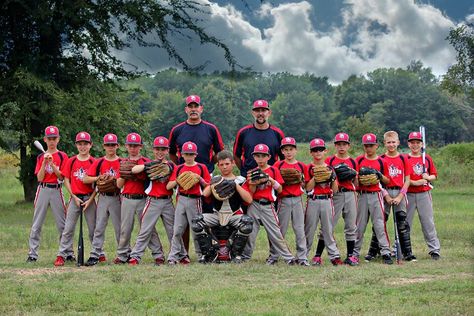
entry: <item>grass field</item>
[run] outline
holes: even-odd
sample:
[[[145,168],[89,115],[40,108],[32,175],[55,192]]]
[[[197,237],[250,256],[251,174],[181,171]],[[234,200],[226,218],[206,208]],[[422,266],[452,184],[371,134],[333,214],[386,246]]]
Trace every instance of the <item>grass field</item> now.
[[[438,188],[434,190],[435,220],[442,247],[442,260],[431,261],[417,219],[413,227],[412,242],[419,262],[388,266],[380,262],[362,263],[357,267],[332,267],[326,256],[323,267],[288,267],[281,263],[271,267],[264,264],[268,249],[265,233],[261,229],[254,260],[243,264],[201,265],[194,263],[186,267],[153,266],[150,253],[146,254],[143,264],[133,267],[107,264],[90,268],[78,268],[73,265],[57,268],[53,266],[58,246],[58,235],[50,212],[43,229],[39,262],[27,265],[28,237],[33,211],[32,203],[16,202],[22,200],[21,186],[15,178],[16,170],[1,168],[0,173],[0,284],[0,314],[201,314],[224,315],[249,314],[279,315],[386,314],[411,315],[474,315],[474,255],[473,250],[474,232],[473,187],[455,188]],[[109,260],[114,258],[113,234],[110,225],[107,230],[106,249]],[[336,234],[342,253],[345,253],[341,221],[337,227]],[[294,237],[291,233],[287,238],[294,251]],[[367,251],[367,241],[370,237],[367,232],[363,252]],[[158,229],[163,237],[163,228],[160,222]],[[393,236],[392,225],[388,225],[389,233]],[[86,241],[86,256],[90,246]]]

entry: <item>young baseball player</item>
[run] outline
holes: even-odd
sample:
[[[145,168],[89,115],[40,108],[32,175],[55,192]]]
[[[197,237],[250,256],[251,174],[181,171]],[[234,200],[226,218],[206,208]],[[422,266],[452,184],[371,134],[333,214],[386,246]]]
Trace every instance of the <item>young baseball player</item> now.
[[[100,262],[105,262],[106,259],[103,248],[107,223],[110,215],[113,225],[117,244],[118,246],[120,235],[120,213],[121,203],[118,188],[112,192],[101,192],[101,189],[97,187],[98,193],[98,198],[96,214],[96,223],[90,256],[85,266],[93,266]],[[115,179],[119,178],[120,159],[117,153],[119,147],[117,135],[109,133],[104,136],[103,141],[103,147],[106,155],[98,159],[90,166],[84,179],[84,184],[89,184],[96,183],[102,175],[107,175]]]
[[[413,218],[415,214],[415,208],[418,212],[420,221],[425,241],[426,241],[430,255],[433,260],[438,260],[440,257],[440,243],[437,234],[434,222],[431,192],[432,187],[430,183],[437,179],[437,171],[434,163],[431,157],[426,154],[424,162],[421,150],[423,145],[421,132],[410,132],[408,139],[408,145],[411,151],[407,157],[408,166],[411,170],[410,177],[410,184],[407,196],[408,200],[407,215],[408,226],[412,227]]]
[[[170,174],[162,178],[151,180],[145,191],[147,198],[145,206],[141,215],[141,227],[135,245],[131,251],[129,265],[138,265],[153,234],[157,234],[155,225],[161,216],[170,245],[173,237],[173,227],[175,215],[175,210],[172,201],[173,190],[165,188],[170,179]],[[169,140],[163,136],[159,136],[154,139],[153,146],[153,151],[155,160],[168,165],[170,172],[176,167],[172,162],[167,160],[167,156],[169,152]],[[133,173],[138,174],[143,172],[145,168],[144,163],[136,166],[132,168]],[[155,258],[155,265],[160,265],[165,262],[163,254]],[[161,247],[160,254],[164,253]]]
[[[358,261],[353,252],[355,244],[356,236],[357,197],[356,188],[354,184],[354,179],[349,179],[341,180],[338,176],[338,190],[333,195],[334,215],[332,225],[333,230],[332,233],[334,236],[334,230],[342,214],[344,221],[344,232],[347,250],[347,256],[343,263],[352,266],[358,265]],[[334,138],[335,155],[326,158],[325,163],[333,168],[342,164],[355,171],[356,167],[356,163],[354,159],[350,157],[348,152],[350,148],[350,142],[349,135],[341,132],[336,134]],[[316,257],[321,257],[323,251],[325,246],[322,234],[320,234],[316,252]]]
[[[267,165],[271,157],[269,147],[264,144],[257,144],[252,152],[253,158],[257,162],[258,172],[266,174],[258,180],[254,180],[250,170],[247,181],[243,186],[248,188],[253,196],[253,203],[248,207],[247,214],[253,218],[253,228],[243,255],[244,259],[250,259],[254,249],[261,222],[266,230],[269,241],[276,251],[278,256],[282,257],[288,265],[296,265],[296,260],[290,251],[287,243],[280,230],[278,217],[275,210],[274,203],[276,199],[275,190],[277,194],[282,193],[282,187],[283,181],[280,172],[277,168]],[[266,264],[271,265],[277,262],[269,258]]]
[[[319,221],[321,224],[321,233],[324,239],[324,243],[327,249],[330,260],[333,265],[343,265],[333,234],[333,230],[332,226],[334,210],[332,198],[333,192],[337,192],[338,187],[334,170],[324,162],[327,151],[325,143],[323,139],[315,138],[310,143],[310,151],[313,161],[309,164],[305,175],[307,196],[307,203],[305,215],[305,229],[307,248],[307,254],[310,252]],[[318,266],[322,264],[321,254],[313,256],[312,265]],[[329,175],[324,178],[318,179],[317,174],[320,172],[315,170],[329,170],[324,172]]]
[[[168,259],[168,264],[173,265],[180,263],[186,265],[190,263],[188,254],[182,243],[182,236],[187,226],[191,226],[192,220],[197,214],[202,213],[201,202],[202,190],[210,181],[210,175],[208,169],[204,164],[198,163],[195,160],[198,150],[196,144],[192,142],[185,142],[182,147],[181,153],[184,160],[184,164],[178,165],[174,170],[166,187],[169,191],[178,185],[178,190],[177,201],[173,231],[173,236],[170,253]],[[195,248],[198,258],[202,257],[193,231],[193,236]]]
[[[304,175],[306,172],[306,165],[296,160],[297,148],[295,139],[291,137],[285,137],[282,140],[280,149],[286,159],[276,162],[273,166],[280,170],[284,182],[282,186],[282,191],[278,196],[278,206],[277,210],[280,227],[283,237],[285,237],[291,219],[296,241],[296,255],[299,265],[310,266],[307,257],[306,240],[304,228],[304,211],[302,197],[304,191]],[[279,257],[271,244],[270,246],[270,256],[268,260],[276,261]],[[297,170],[296,175],[300,177],[295,181],[293,173],[287,173],[285,169],[292,169]]]
[[[37,261],[42,227],[47,213],[48,206],[50,206],[54,216],[59,235],[62,234],[65,224],[66,208],[62,191],[62,187],[63,177],[62,172],[68,158],[67,154],[56,149],[60,139],[59,130],[56,126],[48,126],[45,131],[43,140],[47,146],[46,152],[41,154],[37,157],[35,172],[38,181],[38,185],[34,205],[34,212],[32,225],[29,238],[29,251],[27,261],[29,263],[33,263]],[[65,258],[69,261],[75,261],[73,256]]]
[[[407,163],[406,157],[398,152],[398,147],[400,143],[398,133],[394,131],[389,131],[384,134],[384,145],[386,149],[386,153],[380,156],[387,164],[390,177],[390,182],[386,185],[385,203],[384,201],[385,222],[387,222],[392,208],[394,208],[396,216],[396,224],[401,250],[405,261],[416,261],[416,257],[412,254],[412,250],[410,236],[410,229],[406,219],[407,215],[407,202],[406,198],[407,190],[410,184],[410,175],[411,171]],[[369,261],[375,258],[379,251],[378,241],[373,231],[369,252],[364,260]]]
[[[384,214],[384,208],[381,183],[386,185],[390,182],[387,164],[377,154],[378,143],[375,134],[369,133],[362,136],[362,142],[364,149],[364,154],[356,158],[357,168],[359,175],[359,192],[357,220],[357,237],[355,245],[354,254],[356,257],[360,257],[361,248],[363,244],[363,238],[368,221],[368,217],[370,216],[379,245],[383,260],[385,264],[393,264],[390,254],[389,241],[386,229]],[[364,177],[361,177],[367,173],[376,175],[376,183],[366,183]]]
[[[86,132],[81,132],[76,135],[75,141],[78,154],[68,159],[63,171],[64,179],[64,185],[70,194],[70,198],[68,206],[64,229],[61,237],[58,254],[54,266],[63,266],[66,258],[70,258],[74,256],[73,245],[73,239],[76,224],[81,212],[84,212],[85,219],[88,227],[90,243],[92,243],[94,234],[96,219],[96,206],[95,199],[96,193],[91,184],[84,184],[83,180],[87,171],[95,160],[90,154],[92,143],[90,134]]]

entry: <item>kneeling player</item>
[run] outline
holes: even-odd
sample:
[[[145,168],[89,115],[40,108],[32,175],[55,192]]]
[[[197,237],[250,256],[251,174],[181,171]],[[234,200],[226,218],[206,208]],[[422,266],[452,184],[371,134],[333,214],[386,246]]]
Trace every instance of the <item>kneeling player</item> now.
[[[214,261],[218,255],[218,249],[217,240],[209,229],[216,226],[225,226],[229,224],[236,230],[229,239],[230,247],[230,257],[234,263],[240,263],[243,261],[241,256],[253,226],[253,218],[243,214],[241,207],[243,202],[250,204],[252,200],[251,194],[240,185],[246,180],[240,181],[232,172],[235,165],[232,153],[224,150],[218,153],[217,158],[218,162],[217,164],[222,176],[217,176],[212,179],[211,184],[204,189],[203,194],[206,197],[212,196],[214,213],[198,214],[192,221],[192,228],[195,233],[202,255],[199,261],[203,263]]]

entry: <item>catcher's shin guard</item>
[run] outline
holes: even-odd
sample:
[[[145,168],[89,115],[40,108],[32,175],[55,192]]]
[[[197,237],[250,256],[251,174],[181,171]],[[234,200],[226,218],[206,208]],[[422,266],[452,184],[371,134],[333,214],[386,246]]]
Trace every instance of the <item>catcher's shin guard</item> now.
[[[243,215],[240,220],[238,227],[238,230],[240,234],[244,235],[248,235],[252,232],[253,228],[253,218],[247,215]]]
[[[191,227],[194,232],[198,234],[202,234],[203,233],[206,226],[203,215],[201,214],[197,214],[192,220],[192,222]]]
[[[239,233],[237,233],[233,239],[231,250],[231,255],[234,259],[237,256],[241,256],[246,245],[248,240],[248,235],[243,235]]]
[[[213,246],[213,241],[212,237],[208,234],[204,232],[195,235],[201,252],[204,256],[207,262],[208,261],[212,261],[216,258],[217,252],[216,247]]]
[[[397,224],[399,239],[401,250],[403,255],[406,256],[412,255],[412,251],[410,235],[410,228],[406,220],[406,214],[403,212],[397,212],[396,215]]]

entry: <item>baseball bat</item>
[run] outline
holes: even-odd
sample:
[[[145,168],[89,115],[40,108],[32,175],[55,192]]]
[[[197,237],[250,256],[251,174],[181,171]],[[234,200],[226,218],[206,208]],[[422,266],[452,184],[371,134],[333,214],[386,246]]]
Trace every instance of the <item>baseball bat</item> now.
[[[80,213],[79,234],[78,247],[78,251],[77,266],[84,266],[84,249],[83,230],[83,207],[81,204],[80,209]]]
[[[394,206],[392,205],[391,207],[393,215],[394,228],[395,240],[395,255],[397,264],[402,264],[401,261],[402,254],[401,253],[401,248],[399,239],[397,222],[396,218],[396,214]]]
[[[422,157],[423,173],[425,173],[427,172],[426,167],[426,139],[425,128],[424,126],[420,126],[420,132],[422,139],[422,149],[421,147]],[[430,188],[433,188],[433,186],[429,181],[426,185],[430,186]]]
[[[45,151],[41,143],[37,140],[35,140],[34,143],[33,143],[36,148],[42,152],[45,153]]]

